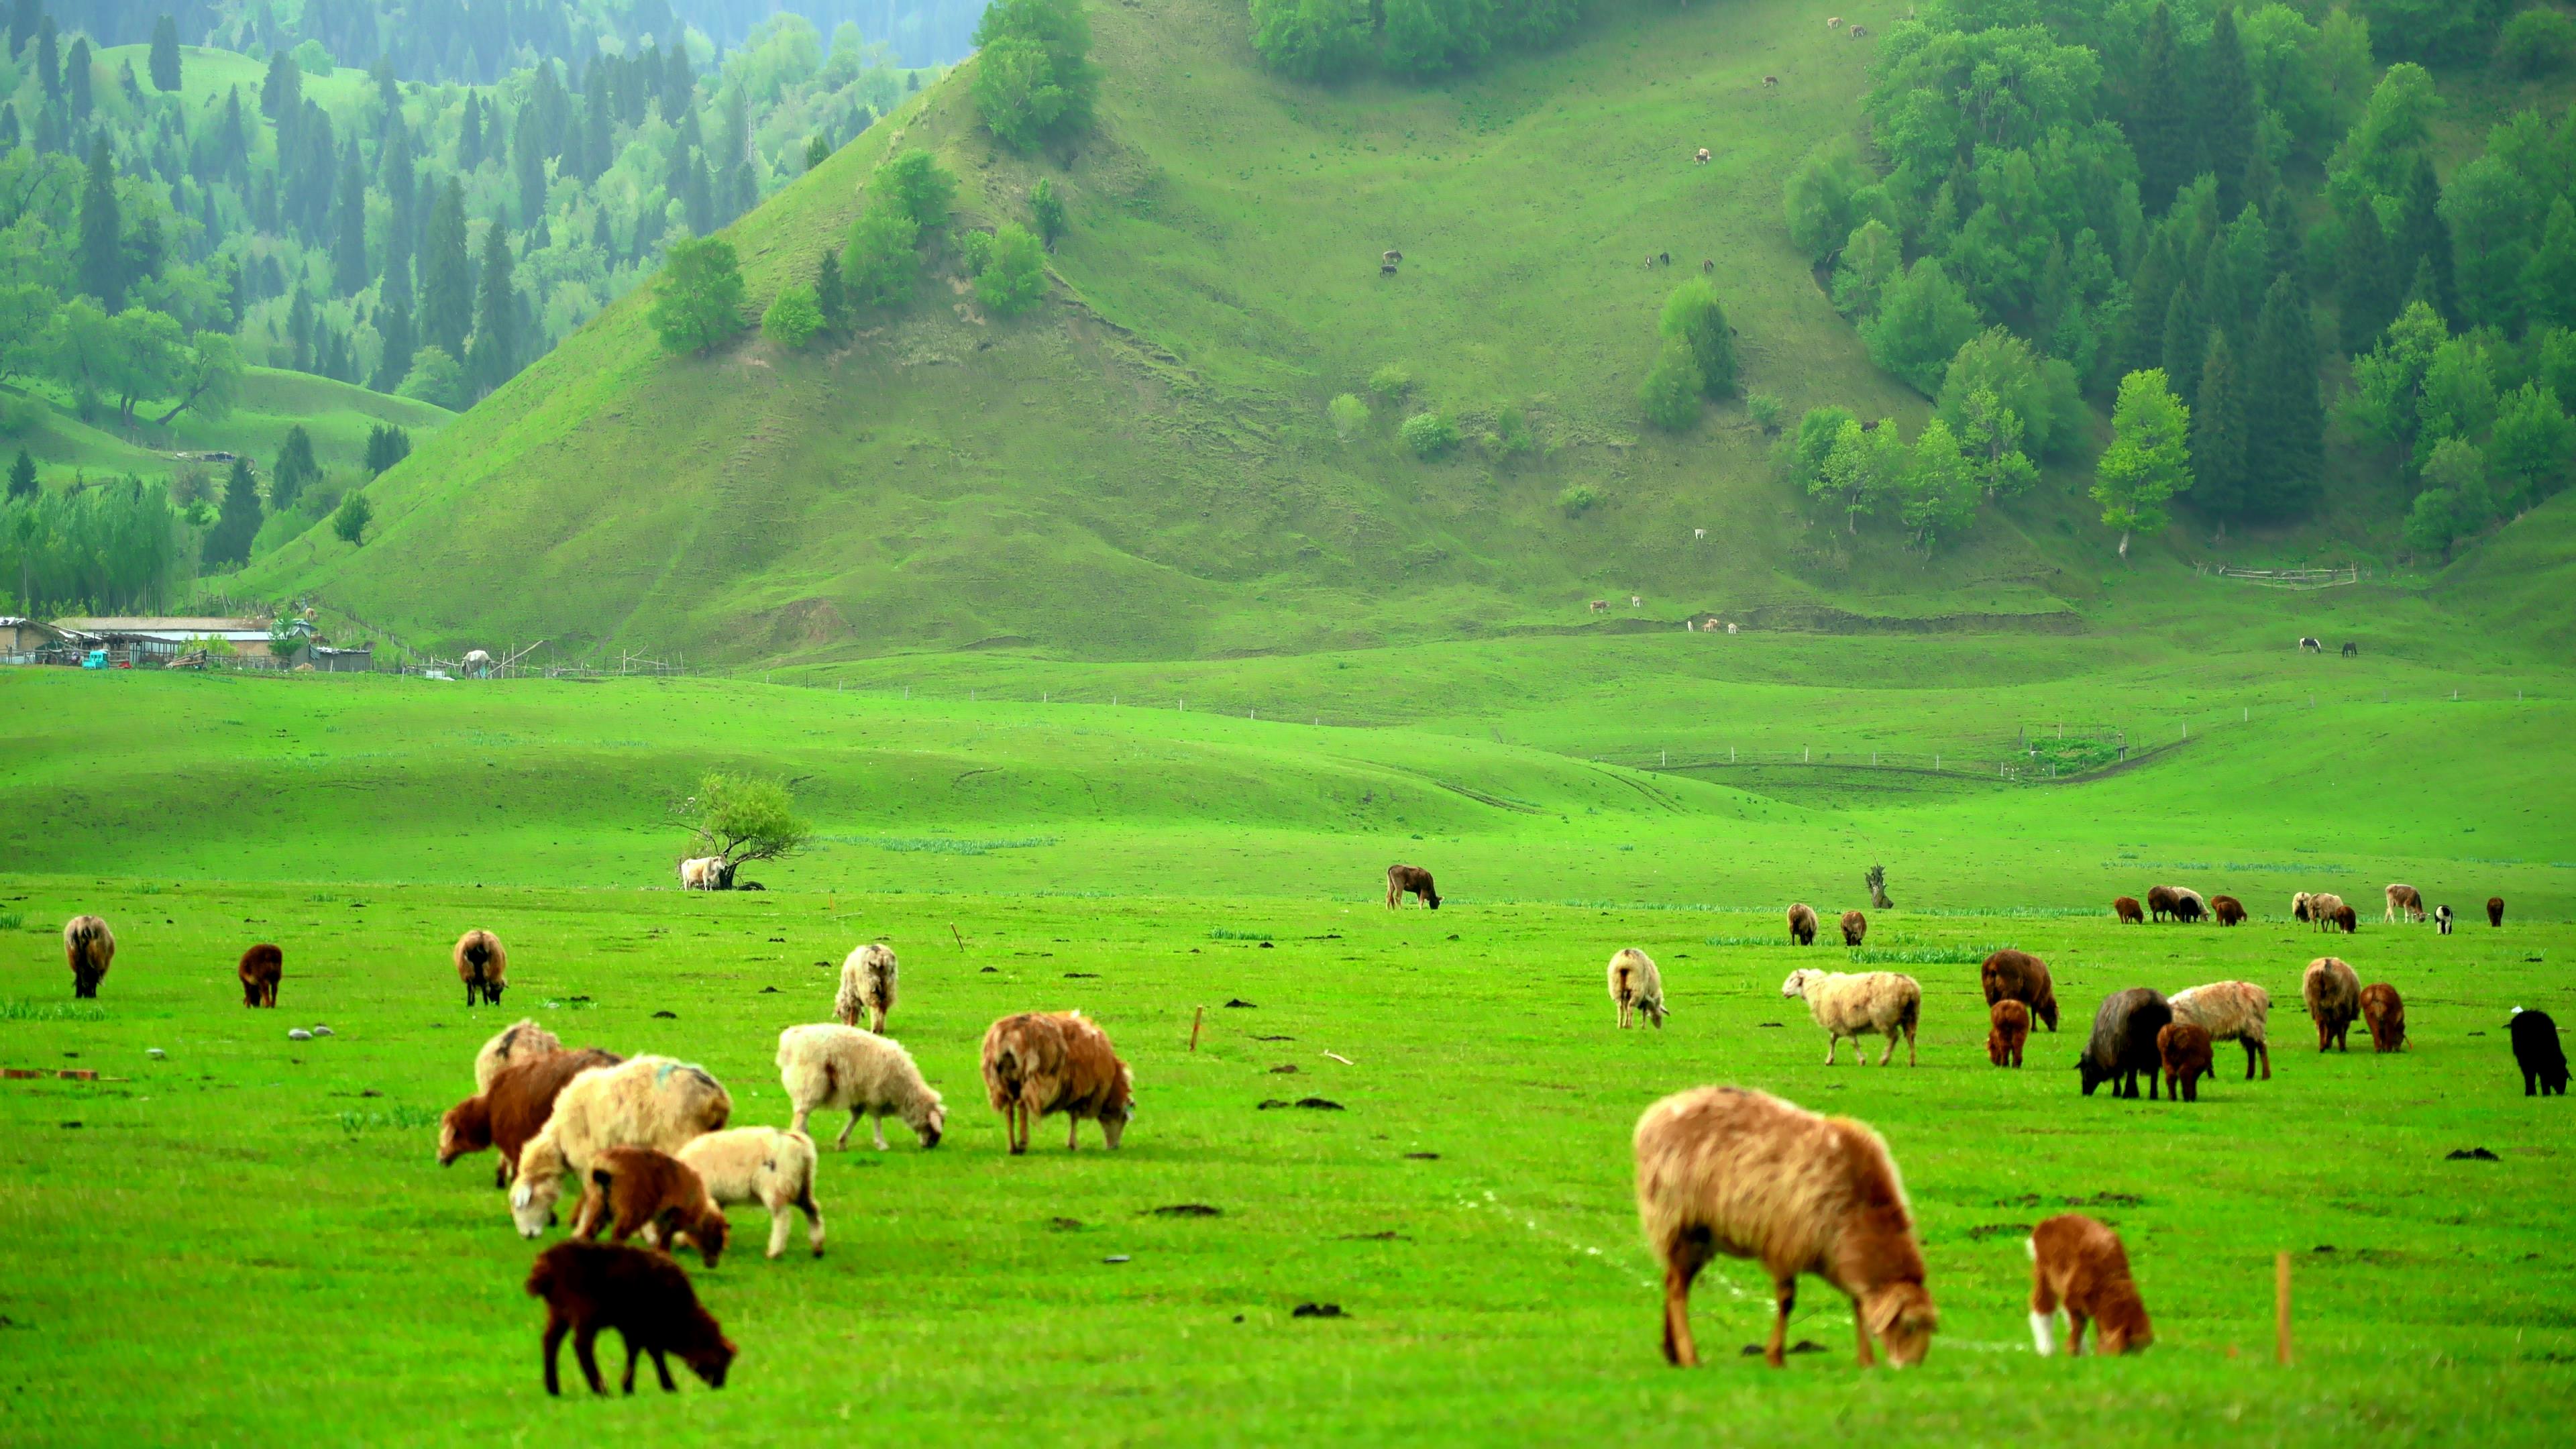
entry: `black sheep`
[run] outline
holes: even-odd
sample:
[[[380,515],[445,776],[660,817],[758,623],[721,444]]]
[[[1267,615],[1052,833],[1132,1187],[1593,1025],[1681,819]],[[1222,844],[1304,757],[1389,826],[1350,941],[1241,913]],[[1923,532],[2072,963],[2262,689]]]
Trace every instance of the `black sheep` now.
[[[2098,1011],[2089,1043],[2078,1062],[2084,1096],[2091,1096],[2102,1082],[2115,1083],[2115,1097],[2137,1098],[2139,1075],[2146,1075],[2150,1100],[2156,1099],[2162,1059],[2157,1037],[2174,1018],[2164,995],[2150,988],[2134,988],[2110,995]]]
[[[2525,1081],[2525,1095],[2566,1095],[2571,1073],[2554,1021],[2545,1011],[2521,1010],[2509,1022],[2512,1051]]]
[[[675,1352],[711,1387],[722,1388],[736,1351],[715,1320],[699,1304],[685,1272],[665,1254],[632,1248],[575,1240],[557,1244],[539,1256],[526,1283],[527,1292],[546,1301],[549,1312],[543,1341],[547,1392],[559,1395],[558,1353],[565,1334],[572,1334],[577,1361],[594,1393],[606,1393],[594,1355],[594,1341],[603,1328],[619,1329],[629,1351],[622,1391],[632,1395],[638,1356],[650,1352],[665,1392],[677,1391],[664,1355]]]

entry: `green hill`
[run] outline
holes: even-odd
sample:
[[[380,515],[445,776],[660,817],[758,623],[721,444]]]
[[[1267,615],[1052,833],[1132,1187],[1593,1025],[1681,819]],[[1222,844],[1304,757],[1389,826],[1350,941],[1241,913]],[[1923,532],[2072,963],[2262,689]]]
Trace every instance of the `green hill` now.
[[[418,442],[456,416],[435,404],[384,394],[320,376],[281,369],[246,367],[238,400],[230,413],[218,422],[185,412],[165,428],[146,426],[135,440],[83,422],[53,387],[27,391],[45,409],[26,436],[9,443],[27,448],[45,480],[68,479],[75,473],[165,477],[181,465],[173,452],[229,451],[251,457],[263,471],[293,426],[305,426],[325,467],[355,468],[362,461],[368,431],[388,422],[410,431]]]

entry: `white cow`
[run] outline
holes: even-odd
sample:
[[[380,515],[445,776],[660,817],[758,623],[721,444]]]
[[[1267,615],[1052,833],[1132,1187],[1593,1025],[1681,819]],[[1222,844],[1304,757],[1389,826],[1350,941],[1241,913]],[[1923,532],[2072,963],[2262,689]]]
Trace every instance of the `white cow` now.
[[[734,866],[719,856],[692,858],[682,861],[678,867],[682,890],[718,891],[731,889]]]

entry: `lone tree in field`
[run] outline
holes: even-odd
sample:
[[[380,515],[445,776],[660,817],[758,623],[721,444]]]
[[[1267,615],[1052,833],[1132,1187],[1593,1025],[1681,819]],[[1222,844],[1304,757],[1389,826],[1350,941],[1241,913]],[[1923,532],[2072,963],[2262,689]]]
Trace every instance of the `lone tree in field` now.
[[[746,326],[742,313],[745,289],[735,248],[722,238],[710,237],[674,243],[666,251],[663,272],[657,283],[649,318],[666,349],[673,352],[706,352],[738,335]]]
[[[2120,530],[2119,555],[2125,562],[2133,531],[2157,532],[2169,522],[2164,503],[2191,483],[2188,443],[2190,412],[2170,390],[2164,370],[2150,369],[2129,373],[2121,382],[2114,412],[2114,440],[2099,462],[2092,498],[2103,507],[2103,524]]]
[[[675,803],[672,813],[692,834],[702,854],[721,858],[730,868],[753,860],[780,859],[800,853],[812,837],[811,827],[794,812],[790,791],[782,782],[714,772],[702,777],[693,796]]]

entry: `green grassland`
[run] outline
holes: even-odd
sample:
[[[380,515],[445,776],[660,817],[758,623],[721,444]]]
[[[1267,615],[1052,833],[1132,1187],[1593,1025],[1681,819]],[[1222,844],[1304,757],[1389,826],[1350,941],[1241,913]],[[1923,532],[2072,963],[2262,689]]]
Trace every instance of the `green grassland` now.
[[[11,440],[10,448],[26,447],[44,483],[67,484],[75,477],[132,476],[163,480],[188,465],[171,456],[176,452],[230,451],[251,458],[263,474],[291,428],[305,427],[325,468],[356,469],[363,461],[367,434],[386,423],[409,430],[417,444],[457,415],[434,404],[379,393],[329,378],[279,369],[246,367],[237,405],[219,422],[184,412],[166,428],[154,426],[146,415],[139,440],[127,438],[112,429],[83,423],[59,390],[39,387],[25,391],[47,409],[25,438]]]

